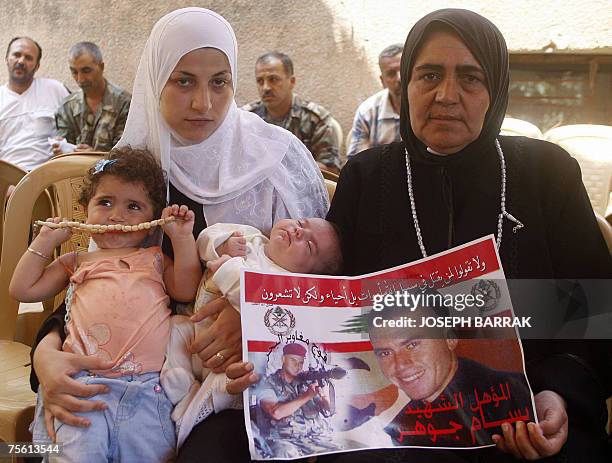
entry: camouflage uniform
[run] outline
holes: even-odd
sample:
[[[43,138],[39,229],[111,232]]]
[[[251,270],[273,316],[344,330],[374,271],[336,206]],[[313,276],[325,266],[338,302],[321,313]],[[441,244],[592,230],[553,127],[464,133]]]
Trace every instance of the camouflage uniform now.
[[[64,137],[69,143],[78,144],[86,144],[96,151],[109,151],[119,140],[123,133],[130,104],[131,96],[128,92],[105,80],[106,84],[103,98],[97,109],[95,114],[91,112],[85,101],[84,93],[81,89],[65,98],[55,114],[56,125],[58,130],[57,135]]]
[[[341,141],[337,137],[330,120],[331,116],[330,112],[320,105],[301,99],[294,93],[289,113],[283,120],[276,120],[270,117],[261,99],[246,105],[241,109],[253,112],[269,123],[282,127],[291,132],[300,139],[312,154],[316,161],[328,166],[339,170],[341,166],[339,149]]]
[[[271,420],[269,433],[266,440],[271,449],[274,458],[290,458],[340,449],[337,445],[332,442],[332,429],[326,418],[330,414],[324,412],[316,398],[307,402],[292,415],[278,420]],[[307,391],[308,385],[295,379],[291,384],[284,381],[281,368],[273,374],[267,377],[262,384],[262,388],[258,395],[259,403],[263,400],[286,403],[294,400]]]

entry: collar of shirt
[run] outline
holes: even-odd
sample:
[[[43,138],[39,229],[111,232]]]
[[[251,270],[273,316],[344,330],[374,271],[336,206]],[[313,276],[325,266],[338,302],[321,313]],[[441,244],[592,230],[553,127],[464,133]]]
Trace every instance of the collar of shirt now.
[[[385,89],[385,93],[384,93],[382,101],[381,110],[378,114],[378,120],[395,119],[399,120],[400,118],[399,114],[395,111],[392,105],[388,89]]]
[[[271,121],[276,124],[285,124],[292,119],[300,119],[301,115],[300,114],[301,100],[294,92],[292,95],[292,102],[290,107],[289,112],[279,119],[272,118],[262,101],[260,106],[262,106],[264,115],[264,119]]]
[[[289,113],[289,118],[300,118],[301,99],[299,98],[297,94],[293,93],[292,98],[292,104]]]
[[[110,84],[105,78],[105,90],[102,99],[95,112],[95,113],[92,112],[95,115],[101,114],[102,111],[109,112],[115,112],[112,103],[112,97],[111,93]],[[79,105],[74,113],[74,116],[78,116],[87,111],[91,112],[89,108],[86,103],[84,92],[81,88],[78,90],[77,97]]]

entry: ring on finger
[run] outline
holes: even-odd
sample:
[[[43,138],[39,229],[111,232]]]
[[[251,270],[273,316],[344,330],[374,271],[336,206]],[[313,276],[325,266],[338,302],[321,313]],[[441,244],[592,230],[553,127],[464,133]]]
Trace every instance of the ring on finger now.
[[[220,352],[217,352],[215,355],[215,357],[221,360],[222,363],[225,359],[225,356]]]

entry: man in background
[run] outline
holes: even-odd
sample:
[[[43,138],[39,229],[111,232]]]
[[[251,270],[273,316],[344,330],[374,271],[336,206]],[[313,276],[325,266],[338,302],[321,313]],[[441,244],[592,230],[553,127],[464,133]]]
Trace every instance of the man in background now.
[[[351,157],[360,152],[370,148],[400,140],[399,126],[400,122],[400,105],[402,86],[400,78],[400,67],[403,45],[398,43],[385,48],[379,55],[380,79],[383,89],[361,103],[356,112],[347,149],[347,157]]]
[[[69,64],[71,73],[80,90],[67,97],[58,109],[55,115],[58,140],[64,138],[67,142],[76,146],[75,151],[83,151],[90,150],[107,152],[118,142],[123,133],[131,99],[131,95],[121,88],[108,81],[104,77],[104,63],[101,51],[97,45],[91,42],[79,42],[72,47],[69,52]],[[57,142],[54,146],[54,154],[59,154],[63,152],[61,144]]]
[[[69,92],[59,81],[45,78],[36,78],[35,74],[39,69],[42,56],[42,50],[39,44],[29,37],[15,37],[8,43],[5,59],[9,78],[8,83],[0,87],[0,158],[27,171],[31,170],[48,160],[52,155],[48,140],[55,132],[54,114],[61,101]]]
[[[255,67],[256,82],[260,99],[244,106],[243,109],[254,112],[267,122],[287,129],[300,139],[309,150],[321,168],[335,173],[339,172],[341,166],[339,149],[341,141],[334,129],[332,116],[323,106],[303,99],[292,92],[296,82],[292,60],[285,53],[271,52],[263,55],[257,59]]]

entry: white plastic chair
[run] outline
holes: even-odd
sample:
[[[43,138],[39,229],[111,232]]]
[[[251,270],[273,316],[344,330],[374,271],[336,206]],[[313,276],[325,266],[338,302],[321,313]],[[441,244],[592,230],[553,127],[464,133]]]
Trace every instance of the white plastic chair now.
[[[594,210],[601,215],[606,216],[608,207],[612,206],[610,200],[612,189],[612,126],[581,124],[558,127],[551,129],[544,134],[545,139],[559,145],[569,152],[579,163],[582,171],[582,177]]]
[[[29,380],[30,368],[30,347],[25,342],[31,332],[27,325],[32,326],[34,334],[49,312],[23,314],[26,327],[21,331],[18,325],[18,302],[9,296],[8,290],[9,284],[18,261],[28,245],[28,234],[31,224],[32,216],[37,200],[45,190],[57,182],[67,179],[84,177],[89,167],[100,158],[101,154],[81,153],[80,154],[56,158],[29,172],[18,183],[7,204],[2,245],[2,257],[0,267],[0,441],[10,442],[27,441],[31,438],[27,429],[32,419],[37,396],[30,390]],[[68,211],[60,209],[57,213],[69,218],[73,215]],[[69,193],[67,204],[72,207]]]
[[[527,121],[508,117],[506,117],[503,122],[500,132],[500,135],[511,136],[523,136],[538,139],[542,139],[543,135],[540,129],[535,125]]]

